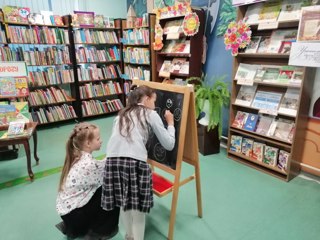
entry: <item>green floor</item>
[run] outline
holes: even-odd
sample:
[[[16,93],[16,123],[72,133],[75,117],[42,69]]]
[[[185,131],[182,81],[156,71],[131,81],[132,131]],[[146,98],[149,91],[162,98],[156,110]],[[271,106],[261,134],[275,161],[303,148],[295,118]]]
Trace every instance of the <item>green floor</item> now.
[[[199,219],[197,215],[195,187],[194,183],[189,183],[180,189],[174,237],[179,240],[196,240],[200,239],[229,240],[269,240],[273,239],[308,240],[320,239],[320,186],[319,182],[307,180],[302,177],[298,177],[287,183],[228,159],[224,150],[219,154],[204,157],[200,155],[203,208],[203,218]],[[25,182],[11,187],[5,187],[4,183],[27,176],[25,155],[23,149],[20,150],[18,159],[9,161],[0,161],[0,239],[9,240],[60,240],[67,239],[53,226],[61,220],[55,210],[55,202],[59,173],[45,171],[63,166],[64,144],[73,124],[58,127],[43,129],[38,132],[38,154],[40,158],[40,165],[35,166],[33,160],[33,172],[38,173],[45,172],[45,174],[37,174],[38,178],[33,182]],[[145,239],[166,239],[171,202],[171,195],[163,198],[155,198],[155,206],[147,218]],[[105,145],[110,134],[113,117],[92,121],[100,126]],[[188,176],[192,169],[186,165],[182,172],[184,176]],[[114,239],[123,239],[123,228]],[[94,154],[97,156],[103,154],[105,150],[104,148]]]

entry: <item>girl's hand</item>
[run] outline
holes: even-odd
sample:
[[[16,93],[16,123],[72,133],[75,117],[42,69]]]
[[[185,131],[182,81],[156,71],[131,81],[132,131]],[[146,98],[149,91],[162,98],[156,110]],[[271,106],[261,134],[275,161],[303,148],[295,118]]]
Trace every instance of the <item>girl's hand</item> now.
[[[173,127],[174,123],[174,118],[172,113],[168,110],[166,110],[164,116],[166,120],[166,123],[167,121],[168,125],[172,125]]]

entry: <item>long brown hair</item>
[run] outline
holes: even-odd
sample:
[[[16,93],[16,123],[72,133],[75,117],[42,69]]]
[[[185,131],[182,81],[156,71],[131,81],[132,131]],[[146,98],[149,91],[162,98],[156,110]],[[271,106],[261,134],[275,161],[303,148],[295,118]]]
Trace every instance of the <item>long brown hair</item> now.
[[[142,86],[138,87],[134,84],[131,88],[131,92],[130,92],[128,97],[127,106],[119,112],[119,129],[120,133],[123,137],[127,137],[130,141],[131,137],[131,131],[135,126],[132,117],[131,113],[132,113],[139,118],[139,123],[142,128],[142,129],[146,130],[146,133],[149,129],[148,128],[148,124],[146,121],[146,116],[147,108],[142,105],[138,105],[142,102],[142,100],[145,96],[150,97],[155,93],[154,89],[151,88],[147,86]],[[141,119],[140,116],[144,116]]]
[[[96,125],[84,122],[83,122],[76,125],[75,126],[70,135],[67,141],[66,146],[66,155],[65,160],[60,179],[59,187],[59,191],[63,190],[62,189],[68,174],[72,166],[80,159],[81,155],[81,151],[86,140],[87,141],[91,141],[94,137],[94,130],[98,128]]]

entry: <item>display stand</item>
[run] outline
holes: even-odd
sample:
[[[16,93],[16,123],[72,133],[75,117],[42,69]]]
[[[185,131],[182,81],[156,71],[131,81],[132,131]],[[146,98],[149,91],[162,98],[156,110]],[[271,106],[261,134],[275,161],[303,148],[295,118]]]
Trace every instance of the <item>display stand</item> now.
[[[168,236],[168,239],[173,239],[174,226],[175,222],[178,196],[180,187],[194,179],[196,182],[196,188],[198,215],[201,219],[202,215],[201,184],[200,183],[200,170],[198,154],[197,128],[196,123],[194,99],[194,92],[190,87],[165,84],[151,82],[147,82],[139,80],[133,80],[133,84],[140,85],[146,85],[156,90],[157,94],[156,110],[161,114],[164,110],[169,108],[174,114],[176,133],[176,142],[173,150],[164,154],[164,158],[159,157],[159,153],[162,149],[158,152],[156,151],[158,146],[156,141],[153,141],[149,147],[148,161],[151,165],[153,169],[153,191],[158,197],[162,197],[172,192],[173,193],[172,200]],[[182,180],[180,180],[182,161],[191,165],[195,168],[194,174]],[[173,182],[155,172],[156,167],[167,173],[171,174],[174,178]]]

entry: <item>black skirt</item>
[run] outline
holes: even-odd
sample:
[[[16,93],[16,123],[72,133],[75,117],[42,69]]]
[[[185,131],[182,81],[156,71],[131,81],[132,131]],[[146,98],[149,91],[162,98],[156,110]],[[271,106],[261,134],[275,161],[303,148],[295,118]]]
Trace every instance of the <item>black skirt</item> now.
[[[109,211],[117,207],[122,207],[124,211],[131,210],[139,210],[137,211],[148,213],[153,206],[152,177],[152,173],[148,163],[130,158],[124,157],[119,157],[117,158],[109,158],[107,159],[104,171],[104,178],[102,188],[102,194],[101,205],[103,209]]]

